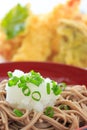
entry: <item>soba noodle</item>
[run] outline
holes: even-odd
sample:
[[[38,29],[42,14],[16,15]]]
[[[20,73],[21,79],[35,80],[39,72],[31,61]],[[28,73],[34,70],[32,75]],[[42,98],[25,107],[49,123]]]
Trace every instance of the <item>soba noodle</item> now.
[[[75,86],[70,87],[68,86],[62,93],[56,102],[55,106],[53,107],[54,113],[53,117],[52,118],[45,115],[43,111],[43,113],[31,111],[30,113],[29,110],[20,110],[24,112],[23,116],[19,117],[18,117],[13,113],[13,109],[14,109],[6,100],[6,94],[5,87],[7,80],[5,80],[0,83],[0,130],[75,130],[75,129],[85,125],[87,125],[87,90],[86,86],[75,85]],[[67,106],[66,107],[66,108],[63,107]]]

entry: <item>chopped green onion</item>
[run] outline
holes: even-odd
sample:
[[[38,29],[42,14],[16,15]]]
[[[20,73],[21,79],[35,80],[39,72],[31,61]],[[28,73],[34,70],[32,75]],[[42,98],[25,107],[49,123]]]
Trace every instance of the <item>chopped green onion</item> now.
[[[63,90],[65,90],[66,86],[66,83],[59,83],[60,88]]]
[[[63,104],[58,107],[62,110],[69,110],[71,108],[67,105],[63,105]]]
[[[36,101],[39,101],[41,99],[41,95],[39,91],[34,91],[32,94],[32,99]]]
[[[62,91],[62,90],[58,84],[54,81],[52,81],[52,88],[53,92],[55,95],[59,95]]]
[[[38,86],[42,83],[43,79],[39,73],[32,71],[31,70],[31,75],[29,75],[29,79],[28,79],[30,83],[32,83],[37,86]]]
[[[50,83],[47,83],[46,90],[47,88],[47,94],[50,94]]]
[[[29,82],[35,85],[38,86],[41,84],[40,80],[32,79],[32,78],[28,81],[31,81]]]
[[[30,86],[29,88],[27,85],[27,83],[31,83],[37,86],[39,86],[44,80],[44,78],[39,74],[41,73],[38,73],[32,70],[32,71],[29,72],[31,73],[23,75],[19,77],[13,75],[11,71],[8,72],[8,75],[10,79],[8,81],[8,86],[11,87],[16,85],[20,88],[21,88],[24,95],[26,96],[30,96],[30,93],[32,98],[32,99],[36,101],[39,101],[41,98],[41,93],[38,91],[31,92],[33,93],[31,94]],[[52,87],[50,87],[50,83],[47,83],[46,88],[47,94],[50,94],[52,89],[52,92],[53,90],[54,95],[58,95],[65,89],[66,85],[65,83],[56,84],[58,83],[53,80],[52,81],[52,85],[51,83]]]
[[[53,86],[57,85],[57,81],[56,83],[53,79],[52,82],[52,86]]]
[[[8,86],[12,87],[13,86],[14,86],[18,83],[19,79],[18,77],[14,76],[13,76],[11,80],[8,81]]]
[[[39,75],[40,77],[40,73],[38,73],[33,70],[30,71],[32,75]]]
[[[13,112],[16,116],[20,117],[23,116],[23,112],[17,109],[14,109]]]
[[[29,83],[30,81],[29,76],[30,78],[30,75],[26,75],[26,82]]]
[[[13,80],[9,80],[8,83],[9,88],[10,87],[14,86],[14,81]]]
[[[44,114],[52,118],[54,114],[54,111],[52,107],[47,107],[45,111],[44,110]]]
[[[11,71],[9,71],[8,74],[8,75],[10,79],[13,75]]]
[[[19,89],[20,88],[26,87],[26,83],[23,83],[19,82],[18,85]]]
[[[21,76],[20,78],[20,82],[25,83],[26,81],[26,76]]]
[[[24,86],[22,89],[22,91],[25,96],[29,96],[31,92],[29,88],[30,87]]]

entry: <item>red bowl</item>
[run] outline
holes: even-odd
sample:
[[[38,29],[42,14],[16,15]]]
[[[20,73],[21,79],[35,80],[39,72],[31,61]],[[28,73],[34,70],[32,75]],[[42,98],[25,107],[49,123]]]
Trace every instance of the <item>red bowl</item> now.
[[[0,66],[0,81],[4,79],[7,79],[8,78],[7,73],[9,71],[14,71],[15,69],[19,69],[25,72],[29,72],[30,70],[34,70],[41,73],[44,77],[49,77],[54,80],[58,82],[66,82],[68,84],[73,84],[77,85],[75,84],[83,85],[83,84],[87,86],[87,70],[85,69],[80,68],[76,67],[74,67],[66,65],[54,63],[33,62],[12,62],[10,63],[1,63]],[[87,126],[83,127],[77,130],[87,130]]]
[[[23,72],[28,72],[33,69],[36,71],[40,72],[44,77],[49,77],[59,82],[65,81],[68,84],[85,84],[87,87],[87,70],[80,68],[70,66],[61,64],[54,63],[50,63],[36,62],[12,62],[10,63],[1,63],[0,66],[0,81],[6,78],[7,78],[7,72],[10,71],[14,71],[15,69],[19,69],[25,71]]]

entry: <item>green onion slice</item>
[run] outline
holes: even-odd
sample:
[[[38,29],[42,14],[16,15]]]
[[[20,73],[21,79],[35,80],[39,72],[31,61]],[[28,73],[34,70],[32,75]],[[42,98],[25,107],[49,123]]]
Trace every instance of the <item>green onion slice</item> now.
[[[9,80],[8,83],[9,88],[10,87],[14,86],[14,81],[13,80]]]
[[[54,112],[53,108],[49,106],[49,108],[48,106],[44,112],[44,114],[52,118],[54,114]]]
[[[13,112],[16,116],[20,117],[23,116],[23,112],[17,109],[14,109]]]
[[[46,90],[47,88],[47,94],[50,94],[50,83],[47,83]]]
[[[39,101],[41,99],[41,95],[39,91],[34,91],[32,94],[32,99],[36,101]]]
[[[29,87],[26,86],[22,88],[22,91],[25,96],[29,96],[31,92],[29,88]]]
[[[37,86],[38,86],[42,83],[43,79],[40,74],[32,70],[31,73],[31,75],[29,75],[29,79],[28,79],[30,83],[32,83],[36,85]]]
[[[62,104],[58,107],[62,110],[70,110],[70,107],[68,105],[64,105]]]
[[[65,90],[66,86],[66,83],[59,83],[60,88],[63,90]]]
[[[8,82],[8,86],[12,87],[13,86],[14,86],[18,83],[19,79],[17,76],[13,76],[12,79],[11,78]]]
[[[26,83],[23,83],[19,82],[18,85],[19,89],[20,88],[26,87]]]
[[[53,92],[55,95],[59,95],[62,91],[62,90],[58,84],[54,81],[52,81],[52,88]]]
[[[7,73],[9,78],[11,78],[13,75],[11,71],[7,71],[9,72]]]
[[[27,82],[26,81],[26,76],[21,76],[20,78],[20,82],[23,83]]]

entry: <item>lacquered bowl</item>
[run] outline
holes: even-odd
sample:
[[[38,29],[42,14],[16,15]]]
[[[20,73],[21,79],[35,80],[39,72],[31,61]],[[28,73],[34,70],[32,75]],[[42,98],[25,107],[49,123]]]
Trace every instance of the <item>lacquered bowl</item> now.
[[[65,82],[70,85],[74,84],[77,85],[75,84],[83,85],[83,84],[87,86],[87,70],[85,69],[80,68],[66,65],[54,63],[37,62],[13,62],[9,63],[1,63],[0,66],[0,81],[4,80],[2,79],[6,79],[8,78],[7,73],[9,71],[14,71],[15,69],[19,69],[25,72],[29,72],[30,70],[34,70],[41,73],[44,77],[49,77],[54,80],[58,82]],[[87,126],[83,127],[78,130],[87,130]]]

